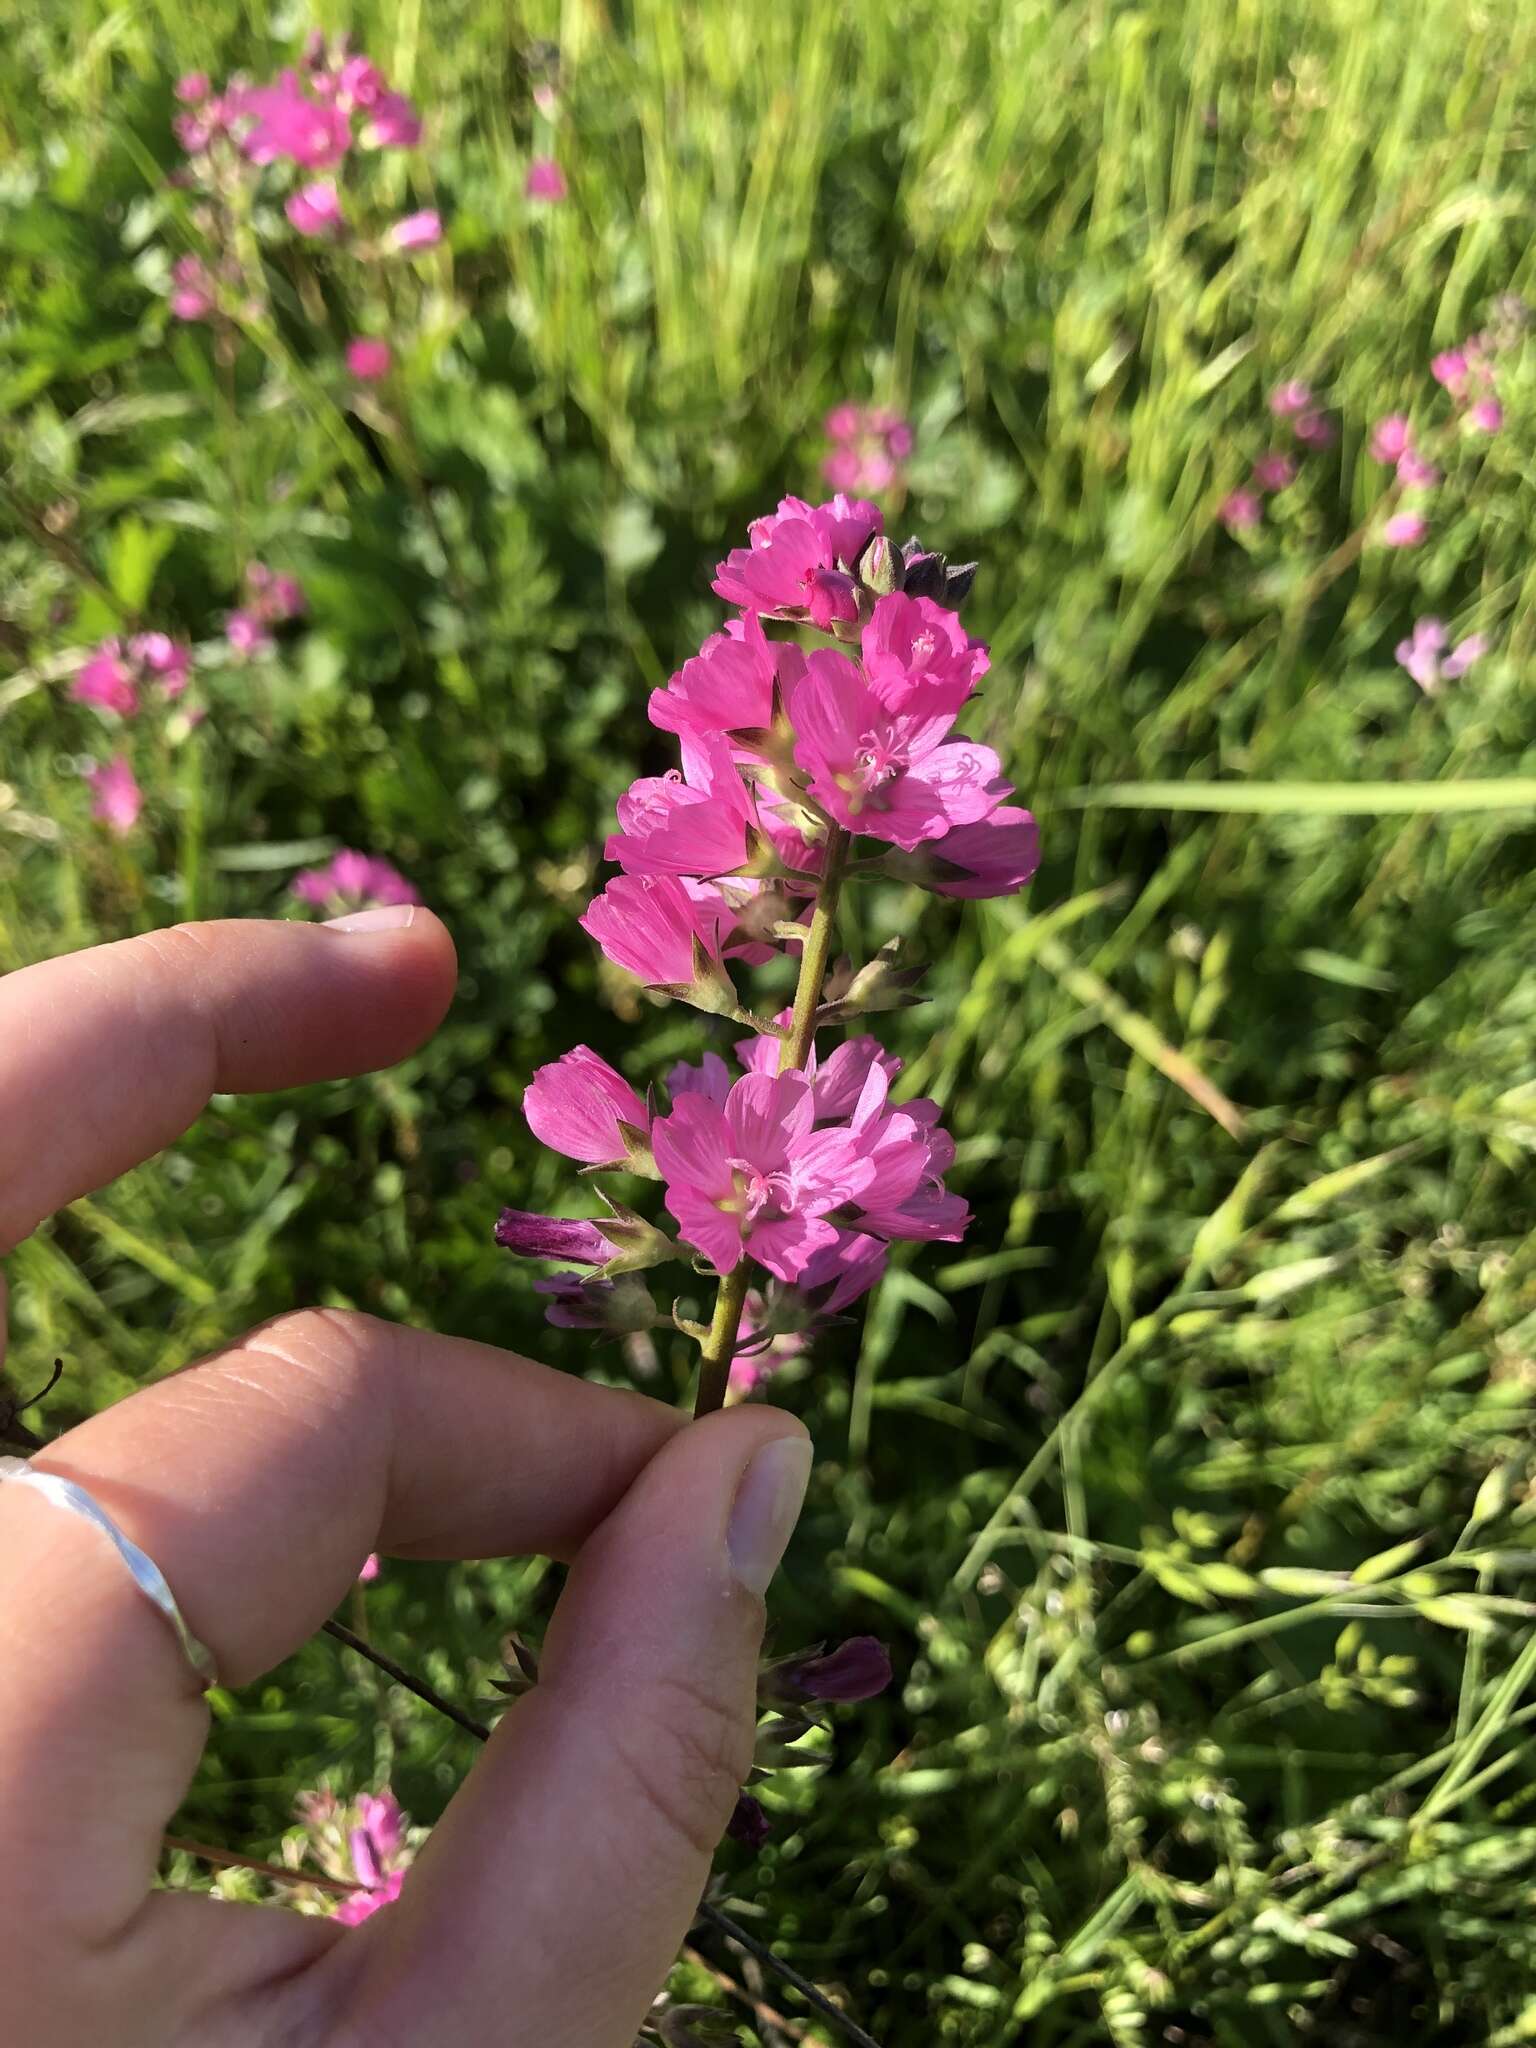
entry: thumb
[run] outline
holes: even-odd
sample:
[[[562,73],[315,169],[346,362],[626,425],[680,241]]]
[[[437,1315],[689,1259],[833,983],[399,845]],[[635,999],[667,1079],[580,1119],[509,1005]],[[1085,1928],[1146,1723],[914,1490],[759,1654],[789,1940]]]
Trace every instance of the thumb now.
[[[683,1430],[658,1454],[582,1550],[553,1620],[536,1689],[503,1719],[482,1762],[450,1807],[395,1909],[372,1923],[380,1930],[364,2007],[377,1991],[400,2038],[539,2043],[539,2048],[627,2048],[693,1922],[714,1853],[753,1760],[757,1666],[764,1634],[764,1595],[799,1516],[813,1456],[805,1431],[781,1412],[735,1408]]]

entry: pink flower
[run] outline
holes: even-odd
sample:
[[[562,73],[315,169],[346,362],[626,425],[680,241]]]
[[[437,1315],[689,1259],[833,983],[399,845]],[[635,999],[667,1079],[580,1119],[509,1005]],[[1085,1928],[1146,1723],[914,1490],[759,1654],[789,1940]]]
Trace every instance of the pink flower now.
[[[312,183],[293,193],[285,203],[285,214],[297,232],[306,237],[316,237],[340,227],[343,221],[342,207],[336,186],[331,181]]]
[[[1271,412],[1277,417],[1285,418],[1305,413],[1313,403],[1314,395],[1311,386],[1300,380],[1290,380],[1279,385],[1271,392],[1269,403]]]
[[[307,95],[294,72],[286,70],[276,85],[245,91],[238,110],[253,121],[241,145],[245,155],[259,165],[286,158],[307,169],[328,169],[340,161],[350,147],[351,135],[347,112]]]
[[[176,98],[184,104],[195,105],[206,99],[212,90],[209,76],[202,72],[193,72],[184,75],[177,81],[174,89]]]
[[[696,944],[712,960],[719,962],[722,908],[707,890],[691,891],[676,876],[622,876],[610,881],[579,921],[607,957],[651,987],[685,987],[694,981]]]
[[[1439,352],[1431,360],[1430,368],[1433,378],[1454,397],[1460,397],[1466,388],[1470,369],[1467,353],[1462,349],[1456,348]]]
[[[701,1094],[685,1094],[652,1129],[653,1151],[666,1188],[665,1203],[684,1237],[723,1274],[732,1271],[745,1252],[783,1280],[794,1280],[816,1250],[835,1244],[838,1232],[825,1217],[868,1187],[873,1175],[861,1135],[848,1126],[815,1130],[812,1090],[801,1073],[772,1076],[748,1075],[734,1085],[723,1109]]]
[[[749,834],[755,824],[755,808],[750,794],[734,764],[730,746],[721,735],[683,740],[684,774],[636,780],[617,804],[621,832],[608,837],[603,856],[635,875],[715,876],[735,872],[747,862]]]
[[[415,147],[421,138],[422,126],[418,112],[408,97],[397,92],[385,91],[377,94],[369,105],[369,117],[363,131],[362,139],[366,146],[379,149]]]
[[[85,772],[85,779],[93,794],[92,815],[121,837],[132,831],[141,813],[143,801],[142,793],[126,756],[118,753],[104,766],[91,768]]]
[[[870,537],[882,529],[880,509],[865,499],[850,499],[839,492],[829,503],[814,507],[795,497],[783,498],[776,512],[751,523],[749,548],[732,550],[718,567],[712,588],[724,599],[747,610],[803,615],[809,610],[811,584],[818,571],[854,567]]]
[[[837,442],[845,442],[854,440],[863,430],[864,416],[861,408],[850,402],[845,402],[828,413],[824,422],[824,430],[828,439]]]
[[[802,651],[787,642],[768,641],[758,618],[749,612],[739,623],[741,629],[709,637],[697,655],[672,676],[667,686],[652,692],[647,711],[652,724],[683,737],[766,728],[771,723],[775,684],[786,709],[806,669]]]
[[[838,447],[829,452],[822,462],[821,473],[826,483],[838,492],[850,492],[859,489],[864,477],[864,459],[856,448]]]
[[[891,711],[855,663],[840,654],[820,650],[808,657],[807,676],[794,697],[795,759],[808,778],[812,795],[837,822],[849,830],[891,840],[906,849],[986,817],[1010,791],[994,750],[971,741],[949,739],[954,716],[953,684],[923,675],[913,683],[899,712]]]
[[[337,92],[339,100],[353,108],[368,109],[376,105],[385,91],[385,81],[377,67],[364,56],[348,57],[342,64],[337,81]]]
[[[1411,443],[1411,425],[1405,415],[1393,414],[1384,417],[1373,428],[1369,443],[1369,452],[1372,459],[1383,464],[1395,464],[1410,451]]]
[[[1297,440],[1306,445],[1318,447],[1330,445],[1336,439],[1336,430],[1331,420],[1319,412],[1308,410],[1295,419],[1293,430]]]
[[[169,302],[173,316],[186,322],[206,319],[213,310],[215,303],[213,280],[198,257],[188,255],[177,259],[172,269],[174,288]]]
[[[354,337],[346,346],[346,364],[350,375],[359,382],[379,382],[388,375],[392,364],[392,354],[389,344],[381,340],[367,337]]]
[[[346,1926],[360,1925],[378,1911],[399,1898],[404,1882],[405,1870],[396,1870],[383,1879],[379,1885],[351,1894],[337,1909],[333,1917],[339,1923]]]
[[[531,96],[534,106],[543,117],[552,121],[557,118],[559,107],[559,99],[557,90],[554,84],[546,80],[534,85]]]
[[[184,693],[189,683],[191,670],[191,648],[161,632],[151,632],[135,636],[129,643],[129,653],[147,675],[154,677],[168,700],[174,700]]]
[[[247,656],[268,651],[274,646],[273,639],[259,616],[253,610],[238,608],[229,613],[226,620],[226,636],[230,646],[235,652]]]
[[[927,598],[894,593],[879,598],[861,637],[863,667],[871,689],[890,711],[902,711],[921,681],[939,684],[944,698],[957,711],[990,666],[987,646],[969,637],[954,611]]]
[[[527,199],[556,203],[563,201],[569,196],[567,182],[559,164],[553,158],[542,156],[533,159],[530,163],[525,181],[524,194]]]
[[[1396,463],[1396,473],[1400,482],[1409,487],[1431,487],[1441,482],[1441,471],[1411,447],[1406,449]]]
[[[1040,862],[1038,824],[1028,809],[1002,804],[984,820],[954,829],[927,849],[939,861],[967,871],[965,878],[954,876],[941,865],[935,878],[925,880],[922,885],[941,895],[969,900],[1015,894],[1032,878]]]
[[[1428,531],[1427,520],[1420,514],[1413,511],[1401,511],[1389,517],[1381,529],[1380,537],[1383,543],[1394,548],[1415,546],[1424,539]]]
[[[1484,635],[1473,634],[1457,644],[1443,664],[1442,673],[1448,679],[1458,678],[1487,653],[1490,643]]]
[[[1262,518],[1262,504],[1255,493],[1245,488],[1240,488],[1228,494],[1218,509],[1218,519],[1233,533],[1248,531],[1258,526]]]
[[[1395,658],[1426,693],[1433,693],[1441,679],[1440,657],[1446,645],[1447,637],[1445,626],[1437,617],[1423,617],[1415,623],[1410,637],[1399,643],[1395,651]]]
[[[339,852],[325,868],[302,871],[291,884],[292,895],[315,907],[337,908],[418,903],[422,900],[413,886],[387,861],[350,849]]]
[[[102,642],[76,673],[71,686],[71,695],[75,701],[94,705],[126,717],[134,715],[139,707],[138,691],[133,671],[123,656],[121,643],[114,638]]]
[[[1286,488],[1295,481],[1298,472],[1295,458],[1284,451],[1269,451],[1255,462],[1252,482],[1262,490],[1277,491]]]
[[[268,587],[267,602],[268,616],[276,620],[292,619],[303,615],[307,608],[307,598],[298,580],[290,575],[279,574],[272,577]]]
[[[427,209],[401,218],[388,231],[387,240],[394,249],[403,252],[411,252],[434,247],[442,238],[442,222],[436,210]]]
[[[558,1060],[537,1069],[523,1096],[523,1113],[535,1137],[549,1149],[592,1165],[612,1165],[624,1161],[628,1154],[621,1122],[645,1133],[650,1121],[646,1105],[629,1083],[589,1047],[577,1046]]]
[[[1496,398],[1482,398],[1470,407],[1467,416],[1470,425],[1478,432],[1491,435],[1500,431],[1504,422],[1503,406]]]
[[[358,1583],[364,1585],[374,1583],[380,1575],[381,1561],[378,1553],[370,1553],[360,1570],[358,1576]]]

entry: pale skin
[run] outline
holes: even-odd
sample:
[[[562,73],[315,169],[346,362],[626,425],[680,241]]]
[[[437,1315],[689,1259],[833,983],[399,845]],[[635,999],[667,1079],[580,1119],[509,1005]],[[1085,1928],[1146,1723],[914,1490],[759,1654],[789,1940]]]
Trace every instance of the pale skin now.
[[[0,1488],[0,2036],[56,2048],[628,2048],[685,1936],[751,1754],[764,1591],[796,1516],[810,1456],[803,1430],[781,1411],[740,1407],[686,1428],[674,1411],[483,1346],[337,1312],[295,1309],[59,1437],[35,1462],[83,1484],[163,1570],[194,1633],[212,1648],[226,1684],[247,1684],[307,1639],[344,1598],[368,1553],[442,1559],[541,1553],[572,1562],[535,1691],[508,1714],[433,1832],[398,1901],[352,1931],[323,1919],[154,1889],[163,1833],[196,1768],[209,1715],[173,1634],[101,1536],[26,1485]],[[0,981],[0,1254],[12,1249],[50,1213],[171,1144],[218,1091],[268,1091],[387,1066],[426,1040],[446,1011],[455,978],[454,948],[438,919],[418,908],[409,923],[349,931],[259,921],[182,927],[22,969]]]

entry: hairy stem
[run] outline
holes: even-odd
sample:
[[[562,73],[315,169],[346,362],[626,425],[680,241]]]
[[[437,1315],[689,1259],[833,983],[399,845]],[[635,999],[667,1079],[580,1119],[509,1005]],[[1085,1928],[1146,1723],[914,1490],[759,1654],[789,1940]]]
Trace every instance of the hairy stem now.
[[[827,839],[825,862],[808,938],[804,941],[789,1033],[780,1046],[779,1073],[804,1068],[814,1040],[816,1014],[820,1006],[834,942],[837,912],[849,846],[849,834],[833,826]],[[700,1374],[694,1413],[696,1419],[723,1407],[749,1280],[748,1262],[744,1256],[730,1274],[721,1279],[709,1332],[703,1346]]]

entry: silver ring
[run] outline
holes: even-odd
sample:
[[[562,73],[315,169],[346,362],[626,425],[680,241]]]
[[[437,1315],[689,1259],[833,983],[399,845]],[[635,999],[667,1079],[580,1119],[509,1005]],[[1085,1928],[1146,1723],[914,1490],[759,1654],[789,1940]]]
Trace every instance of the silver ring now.
[[[164,1615],[205,1691],[219,1684],[216,1661],[208,1648],[192,1633],[164,1576],[153,1560],[128,1538],[85,1488],[62,1476],[33,1469],[25,1459],[0,1456],[0,1481],[29,1485],[55,1505],[85,1520],[108,1538],[127,1567],[140,1591]]]

